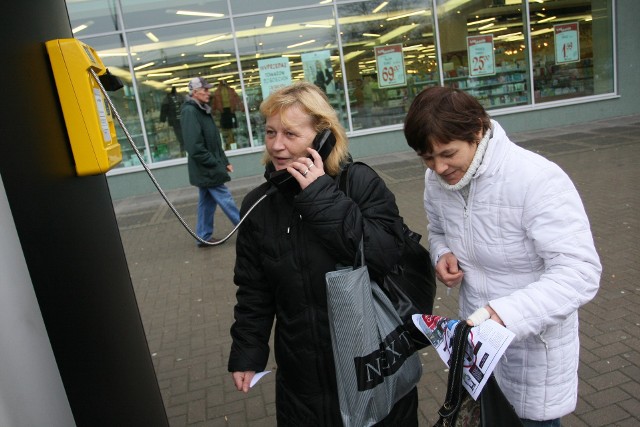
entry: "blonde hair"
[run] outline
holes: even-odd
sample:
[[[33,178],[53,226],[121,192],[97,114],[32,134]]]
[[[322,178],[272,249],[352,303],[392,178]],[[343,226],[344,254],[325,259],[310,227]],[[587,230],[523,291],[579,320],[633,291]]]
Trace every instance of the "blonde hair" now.
[[[336,112],[330,104],[328,98],[318,87],[311,83],[302,81],[285,87],[273,93],[260,105],[260,113],[266,118],[283,112],[293,107],[298,107],[306,114],[310,116],[315,130],[318,133],[326,129],[330,129],[336,138],[336,144],[328,157],[324,162],[325,172],[332,176],[338,175],[341,166],[348,158],[348,141],[345,130],[339,120]],[[271,160],[266,150],[262,161],[266,165]]]

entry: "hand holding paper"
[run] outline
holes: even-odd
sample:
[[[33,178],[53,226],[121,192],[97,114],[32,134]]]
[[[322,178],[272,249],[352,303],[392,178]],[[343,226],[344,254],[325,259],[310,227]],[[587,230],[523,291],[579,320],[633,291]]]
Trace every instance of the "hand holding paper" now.
[[[463,384],[471,396],[476,400],[503,353],[516,335],[494,321],[489,319],[472,328],[469,337],[465,367],[463,373]],[[447,318],[442,316],[415,314],[412,319],[416,327],[426,336],[443,360],[447,365],[451,355],[451,340],[454,334],[455,327],[460,320]]]
[[[272,371],[262,371],[264,372],[259,372],[255,374],[250,383],[250,388],[251,388],[263,377],[267,374],[271,372]]]

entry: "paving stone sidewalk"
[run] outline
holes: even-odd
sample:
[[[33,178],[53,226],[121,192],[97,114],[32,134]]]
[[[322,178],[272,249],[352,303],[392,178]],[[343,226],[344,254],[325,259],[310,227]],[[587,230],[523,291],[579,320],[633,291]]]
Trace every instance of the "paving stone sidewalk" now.
[[[246,395],[236,391],[226,368],[230,345],[229,329],[233,320],[235,293],[232,275],[235,258],[235,236],[222,246],[199,249],[158,194],[113,201],[134,287],[154,364],[171,426],[275,426],[274,374],[268,375]],[[640,426],[640,286],[637,281],[640,274],[640,114],[577,125],[509,135],[515,142],[541,154],[559,164],[572,178],[581,195],[590,219],[595,240],[604,267],[600,290],[595,299],[580,310],[581,351],[579,400],[576,412],[563,418],[563,426]],[[426,234],[426,220],[422,204],[424,168],[412,152],[363,159],[377,170],[395,194],[402,216],[412,229]],[[444,365],[430,348],[420,353],[425,372],[419,385],[421,427],[433,425],[445,393],[447,372]],[[197,192],[194,187],[167,193],[189,225],[195,226]],[[435,314],[457,317],[457,292],[447,296],[442,285],[437,294]],[[230,186],[238,204],[249,189],[261,182],[262,177],[232,180]],[[217,212],[215,237],[225,236],[232,228],[228,218]],[[267,369],[277,369],[272,358]]]

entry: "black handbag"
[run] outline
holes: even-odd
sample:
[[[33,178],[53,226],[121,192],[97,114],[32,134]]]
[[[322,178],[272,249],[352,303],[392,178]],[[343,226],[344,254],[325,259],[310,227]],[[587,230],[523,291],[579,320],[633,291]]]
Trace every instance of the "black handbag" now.
[[[474,427],[478,426],[487,427],[517,427],[523,425],[514,409],[501,390],[493,374],[488,379],[477,400],[474,400],[463,386],[462,381],[463,368],[468,345],[468,337],[471,327],[463,320],[456,325],[453,340],[449,368],[447,391],[444,403],[438,412],[440,417],[434,427]],[[473,350],[469,345],[469,352]]]
[[[401,318],[417,349],[423,348],[431,344],[415,326],[411,318],[412,314],[432,314],[434,301],[436,293],[436,280],[435,273],[428,250],[419,243],[422,236],[411,230],[403,223],[404,239],[404,249],[400,260],[387,275],[380,285]],[[349,166],[354,163],[347,163],[339,176],[339,189],[349,197],[348,172]],[[360,162],[356,162],[363,165],[369,166]]]

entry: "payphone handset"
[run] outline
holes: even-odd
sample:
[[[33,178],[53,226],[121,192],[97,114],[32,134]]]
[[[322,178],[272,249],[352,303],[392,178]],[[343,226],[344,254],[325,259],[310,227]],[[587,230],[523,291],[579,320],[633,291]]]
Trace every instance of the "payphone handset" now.
[[[49,55],[75,162],[77,174],[81,176],[98,174],[106,172],[122,161],[121,147],[117,141],[112,112],[102,93],[98,84],[91,71],[98,75],[105,75],[108,71],[94,49],[78,40],[72,38],[51,40],[45,43]]]

